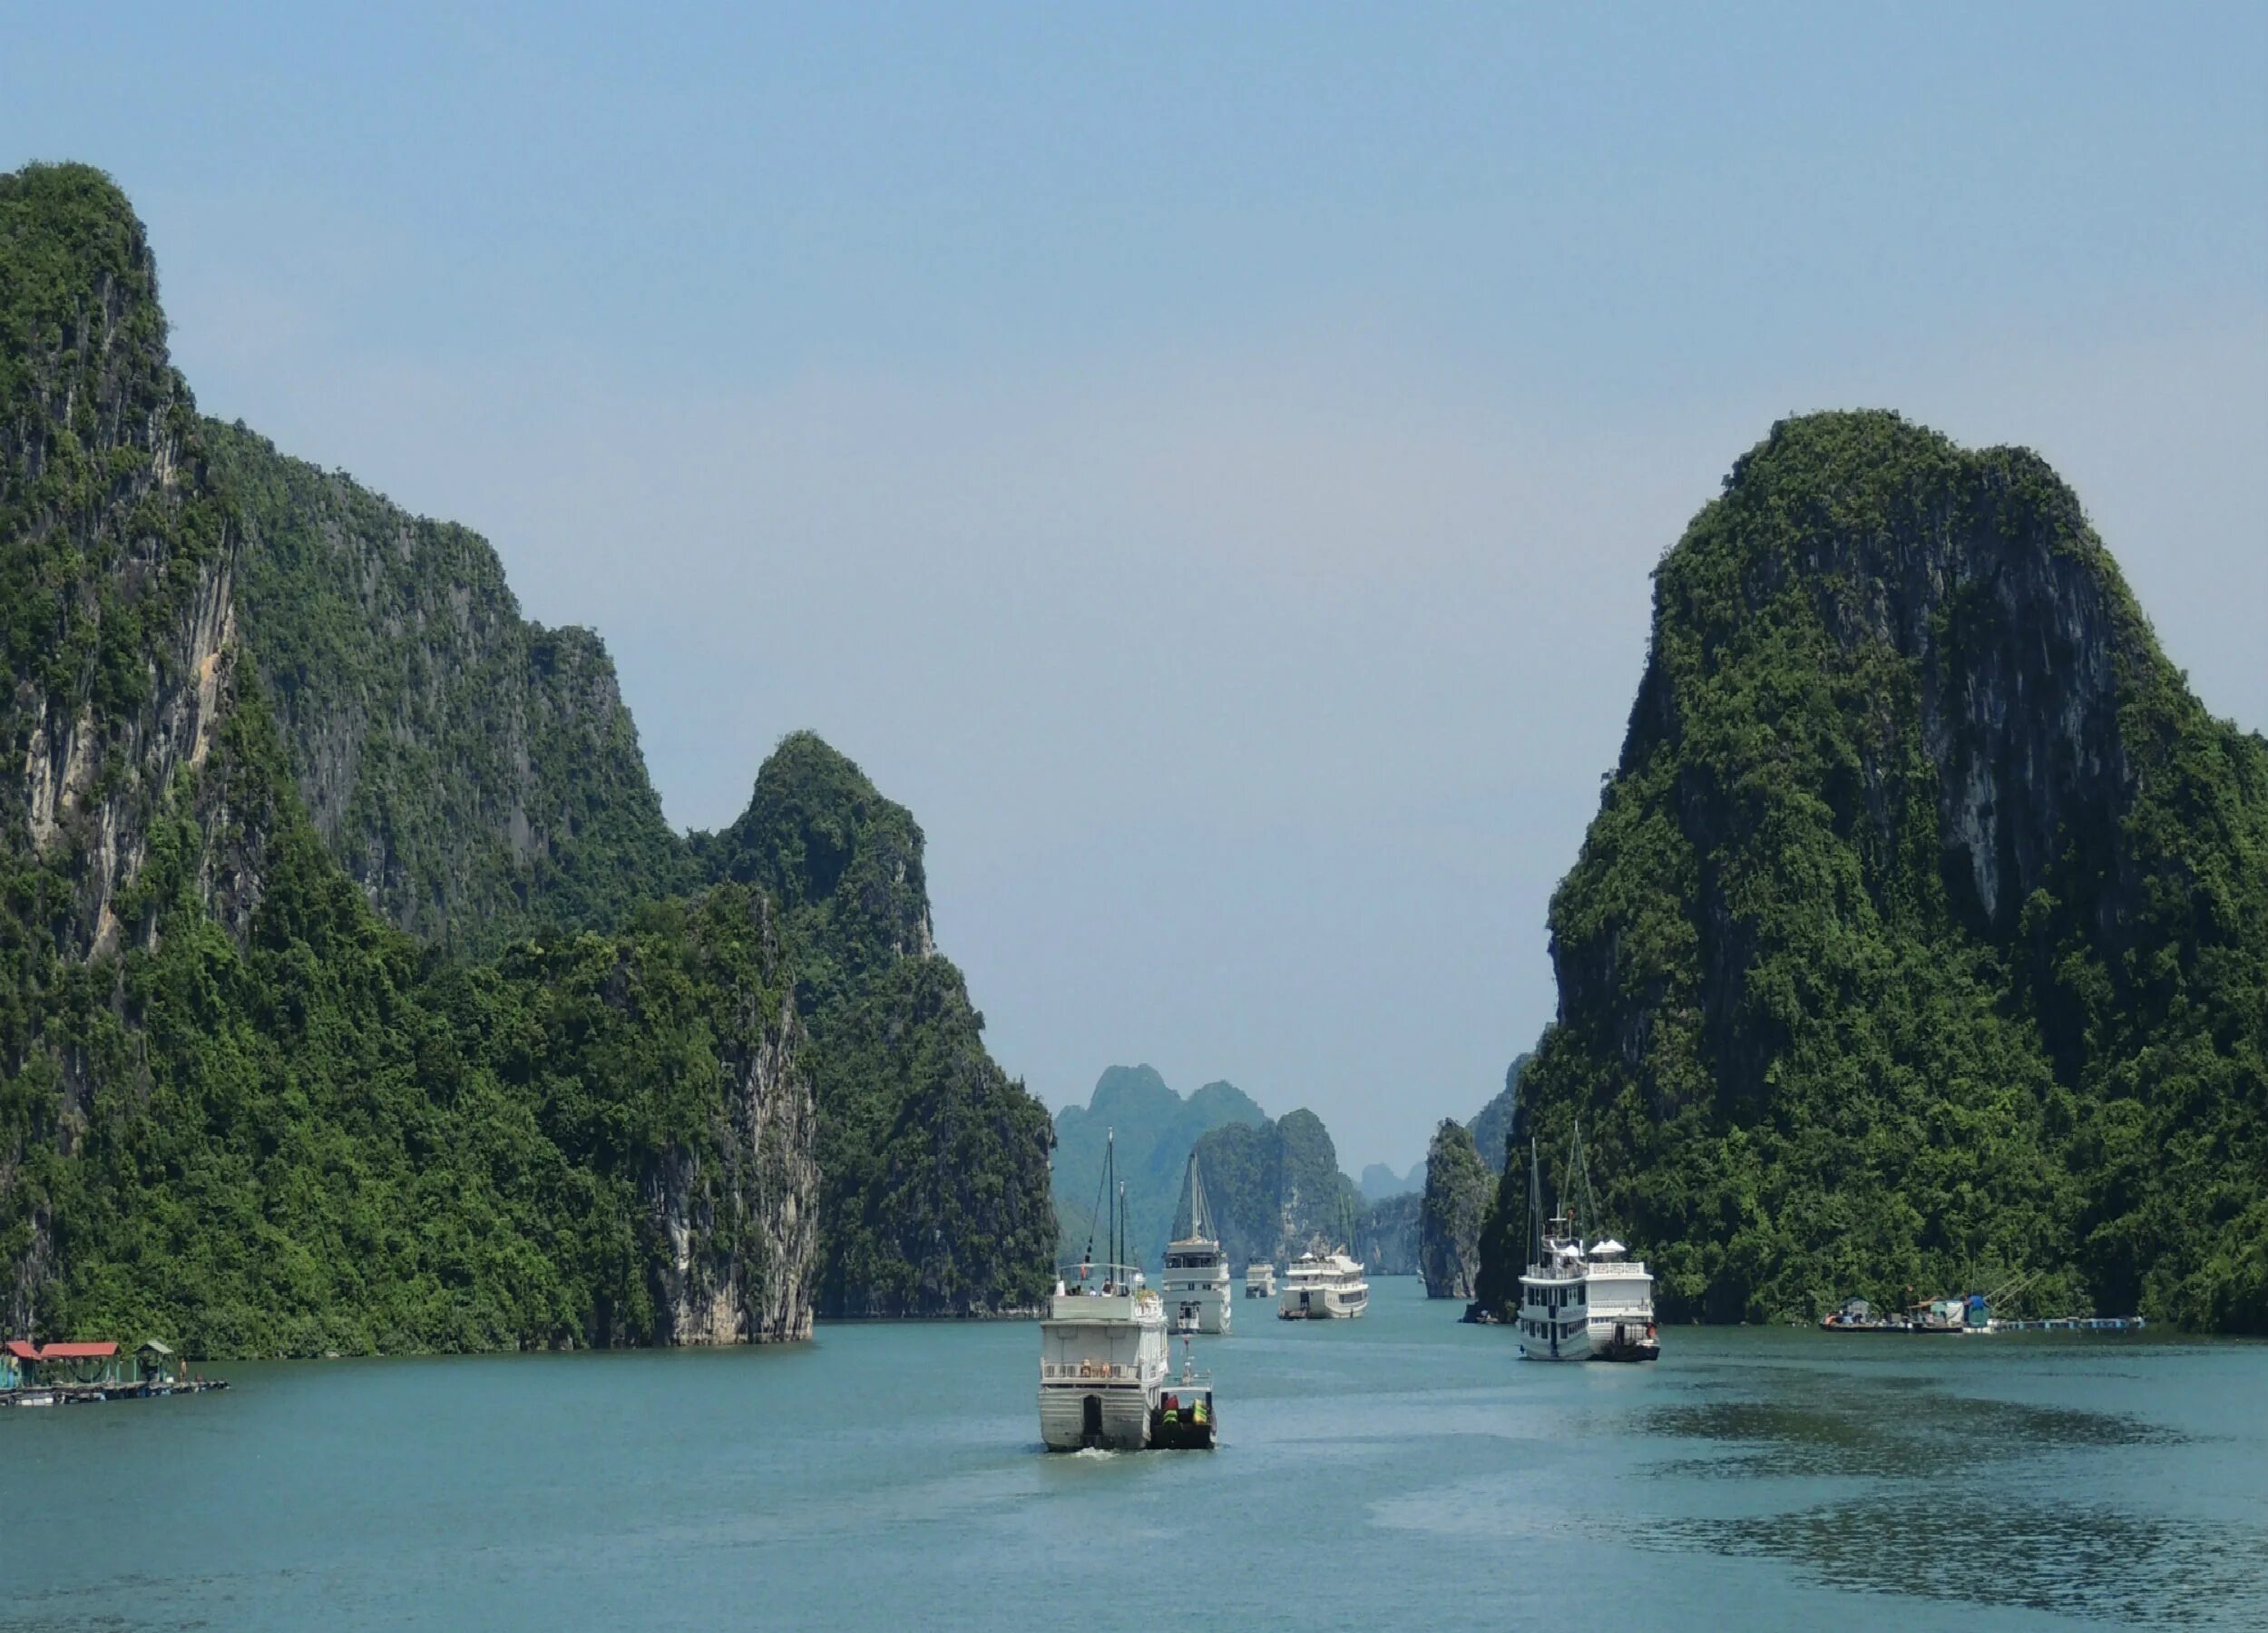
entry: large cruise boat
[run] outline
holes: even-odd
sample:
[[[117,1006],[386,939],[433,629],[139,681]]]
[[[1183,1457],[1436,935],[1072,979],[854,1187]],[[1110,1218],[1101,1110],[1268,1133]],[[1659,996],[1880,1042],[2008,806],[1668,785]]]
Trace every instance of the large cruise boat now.
[[[1104,1187],[1108,1214],[1099,1206],[1096,1216],[1109,1248],[1102,1262],[1094,1259],[1092,1229],[1081,1262],[1062,1267],[1043,1318],[1039,1404],[1042,1438],[1050,1451],[1139,1450],[1149,1446],[1164,1415],[1161,1400],[1168,1372],[1168,1345],[1164,1307],[1157,1291],[1147,1286],[1141,1271],[1126,1262],[1123,1187],[1115,1178],[1114,1140],[1107,1149]]]
[[[1230,1273],[1207,1200],[1194,1150],[1186,1169],[1184,1193],[1188,1207],[1188,1234],[1168,1244],[1164,1278],[1164,1302],[1174,1331],[1226,1335],[1231,1329]]]
[[[1244,1284],[1244,1294],[1246,1298],[1273,1299],[1276,1294],[1276,1280],[1275,1267],[1272,1263],[1255,1261],[1248,1263]]]
[[[1278,1313],[1283,1319],[1326,1319],[1360,1317],[1366,1309],[1369,1291],[1363,1266],[1341,1249],[1325,1254],[1312,1249],[1290,1262],[1284,1278]]]
[[[1579,1217],[1563,1210],[1543,1219],[1539,1161],[1531,1142],[1530,1203],[1530,1264],[1520,1280],[1520,1301],[1517,1319],[1521,1354],[1528,1359],[1560,1361],[1649,1361],[1658,1358],[1659,1348],[1652,1305],[1652,1280],[1643,1262],[1628,1259],[1624,1245],[1608,1237],[1586,1246],[1580,1231],[1581,1219],[1595,1212],[1577,1131],[1569,1168],[1584,1213]]]

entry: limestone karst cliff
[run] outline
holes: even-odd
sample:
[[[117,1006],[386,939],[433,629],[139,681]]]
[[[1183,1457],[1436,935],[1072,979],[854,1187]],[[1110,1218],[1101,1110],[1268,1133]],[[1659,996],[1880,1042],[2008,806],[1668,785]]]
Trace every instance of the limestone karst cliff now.
[[[685,891],[701,882],[682,839],[667,826],[602,641],[584,628],[549,629],[524,619],[489,543],[465,528],[409,514],[347,477],[288,457],[243,425],[206,422],[201,439],[240,530],[235,593],[249,651],[285,743],[295,785],[318,832],[383,916],[422,941],[479,955],[522,935],[619,924],[640,902]]]
[[[2268,744],[2206,713],[2166,658],[2073,494],[2038,456],[2019,449],[1966,450],[1885,412],[1791,419],[1745,456],[1657,571],[1652,644],[1619,762],[1550,916],[1559,1013],[1520,1081],[1522,1113],[1550,1164],[1578,1115],[1608,1215],[1655,1262],[1665,1315],[1730,1319],[1816,1314],[1843,1296],[1995,1286],[2026,1276],[2037,1300],[2253,1331],[2268,1318]],[[1510,1164],[1483,1257],[1481,1302],[1501,1307],[1513,1290],[1526,1173]]]
[[[1238,1266],[1256,1258],[1282,1265],[1319,1238],[1333,1246],[1353,1247],[1367,1210],[1354,1182],[1340,1170],[1334,1143],[1322,1120],[1305,1107],[1257,1125],[1233,1121],[1207,1132],[1194,1147],[1227,1256]]]
[[[1493,1187],[1492,1178],[1475,1149],[1472,1137],[1456,1121],[1443,1119],[1430,1143],[1426,1166],[1426,1180],[1418,1223],[1418,1266],[1429,1298],[1472,1300],[1480,1260],[1480,1240]]]
[[[856,901],[826,904],[809,880],[728,866],[747,849],[667,829],[597,638],[523,621],[486,544],[283,456],[249,430],[203,421],[167,357],[150,245],[118,189],[84,166],[37,166],[0,179],[0,1318],[34,1335],[78,1325],[170,1335],[199,1354],[723,1341],[802,1336],[817,1304],[909,1314],[1018,1306],[1034,1296],[1047,1260],[1046,1116],[991,1061],[959,975],[928,945],[917,829],[893,806],[894,842],[875,845],[909,930],[882,960]],[[797,764],[816,740],[790,739],[775,762]]]
[[[961,972],[934,947],[920,829],[905,808],[884,797],[855,764],[809,732],[787,738],[760,769],[747,813],[731,826],[702,843],[702,862],[717,877],[758,885],[781,904],[795,945],[796,993],[813,1039],[821,1200],[815,1297],[822,1315],[992,1315],[1037,1308],[1052,1269],[1056,1227],[1047,1169],[1051,1130],[1046,1110],[990,1057]]]

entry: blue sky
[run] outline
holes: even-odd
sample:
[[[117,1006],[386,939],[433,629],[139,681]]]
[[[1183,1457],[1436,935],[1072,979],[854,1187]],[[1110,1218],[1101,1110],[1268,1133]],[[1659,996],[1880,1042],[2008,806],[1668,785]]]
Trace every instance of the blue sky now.
[[[1648,571],[1737,455],[1789,410],[1885,404],[1971,442],[2030,443],[2074,481],[2192,682],[2218,712],[2268,727],[2268,7],[1144,8],[330,7],[16,7],[0,51],[0,161],[73,157],[111,170],[152,228],[179,361],[206,407],[493,539],[530,614],[605,634],[674,820],[729,821],[772,741],[808,724],[852,754],[924,822],[942,942],[965,967],[1002,1060],[1057,1105],[1113,1061],[1150,1061],[1182,1088],[1226,1075],[1276,1110],[1313,1104],[1350,1166],[1414,1160],[1434,1117],[1471,1114],[1552,1012],[1543,914],[1614,758],[1644,652]]]

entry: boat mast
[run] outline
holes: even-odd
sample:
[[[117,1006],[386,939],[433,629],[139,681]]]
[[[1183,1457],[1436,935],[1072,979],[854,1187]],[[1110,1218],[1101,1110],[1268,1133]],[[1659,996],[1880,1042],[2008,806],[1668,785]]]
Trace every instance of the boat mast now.
[[[1531,1137],[1531,1168],[1529,1192],[1530,1224],[1530,1265],[1540,1265],[1542,1261],[1543,1217],[1540,1182],[1540,1159],[1536,1140]]]
[[[1104,1231],[1106,1250],[1110,1248],[1115,1226],[1115,1129],[1106,1130],[1106,1159],[1099,1182],[1098,1197],[1090,1218],[1090,1227],[1082,1259],[1082,1282],[1086,1266],[1091,1265],[1094,1238],[1099,1227]],[[1112,1208],[1112,1214],[1106,1216],[1105,1206]]]
[[[1185,1191],[1188,1204],[1188,1223],[1187,1239],[1201,1239],[1217,1242],[1217,1233],[1210,1225],[1209,1212],[1196,1154],[1193,1150],[1188,1160],[1185,1179]]]
[[[1579,1119],[1574,1124],[1571,1141],[1570,1161],[1572,1195],[1570,1199],[1580,1211],[1569,1219],[1578,1247],[1582,1243],[1585,1227],[1594,1225],[1598,1209],[1588,1177],[1587,1166],[1580,1141]]]

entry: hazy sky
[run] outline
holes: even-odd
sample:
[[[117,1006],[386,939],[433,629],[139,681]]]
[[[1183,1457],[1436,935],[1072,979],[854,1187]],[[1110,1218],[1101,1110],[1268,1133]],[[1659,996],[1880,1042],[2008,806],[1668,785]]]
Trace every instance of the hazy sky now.
[[[2075,482],[2172,651],[2215,711],[2268,727],[2268,7],[1371,7],[718,8],[294,6],[262,15],[176,5],[13,8],[0,40],[0,161],[80,158],[112,171],[152,229],[178,358],[206,408],[493,539],[530,614],[604,633],[674,821],[728,822],[778,736],[816,727],[922,819],[942,944],[965,967],[997,1055],[1052,1105],[1083,1096],[1105,1064],[1149,1061],[1181,1088],[1227,1076],[1273,1110],[1316,1108],[1349,1166],[1414,1161],[1434,1118],[1476,1110],[1554,1009],[1544,914],[1617,753],[1645,648],[1649,570],[1738,454],[1793,409],[1890,405],[1967,441],[2030,443]]]

